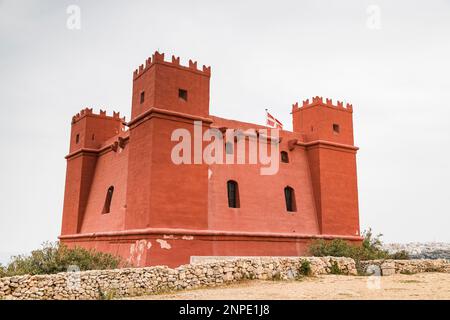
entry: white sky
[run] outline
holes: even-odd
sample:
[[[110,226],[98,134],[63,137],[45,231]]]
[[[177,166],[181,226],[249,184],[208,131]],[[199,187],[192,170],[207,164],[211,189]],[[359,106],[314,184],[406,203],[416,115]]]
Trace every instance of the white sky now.
[[[1,143],[0,172],[0,252],[25,252],[37,247],[45,240],[56,240],[60,230],[65,174],[65,156],[68,150],[71,117],[85,106],[120,111],[129,118],[131,99],[132,71],[156,50],[180,56],[184,65],[191,58],[212,67],[211,92],[211,114],[263,124],[265,108],[269,107],[272,113],[291,129],[290,104],[317,95],[353,103],[356,144],[361,148],[358,157],[361,229],[369,227],[385,234],[384,241],[450,241],[449,181],[450,107],[450,0],[416,1],[266,1],[157,1],[100,1],[0,0],[0,106],[3,119],[0,129]],[[66,8],[72,4],[81,7],[81,30],[68,30]],[[369,4],[380,8],[381,30],[367,27]]]

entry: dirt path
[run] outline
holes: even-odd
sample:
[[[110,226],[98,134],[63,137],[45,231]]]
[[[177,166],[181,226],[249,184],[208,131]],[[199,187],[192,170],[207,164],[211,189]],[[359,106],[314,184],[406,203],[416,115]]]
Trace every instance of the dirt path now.
[[[182,291],[172,294],[164,294],[134,298],[138,299],[154,300],[163,299],[185,299],[189,300],[204,299],[278,299],[450,299],[450,274],[440,273],[423,273],[414,275],[405,275],[399,274],[392,276],[378,278],[379,282],[378,288],[377,279],[367,277],[328,275],[305,279],[301,281],[248,281],[244,283],[230,285],[216,288]]]

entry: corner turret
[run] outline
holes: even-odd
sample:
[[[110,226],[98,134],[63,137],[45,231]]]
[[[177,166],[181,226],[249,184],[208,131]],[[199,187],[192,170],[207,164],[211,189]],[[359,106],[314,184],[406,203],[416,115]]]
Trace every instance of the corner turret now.
[[[70,145],[70,154],[80,149],[86,148],[89,149],[97,149],[107,140],[121,132],[124,128],[125,117],[121,118],[119,112],[113,112],[113,116],[107,116],[106,111],[100,110],[99,114],[95,114],[92,108],[84,108],[72,118],[72,123]]]
[[[173,56],[170,62],[164,60],[164,54],[157,51],[147,59],[145,65],[143,64],[133,72],[133,84],[132,111],[131,120],[133,120],[153,107],[178,112],[200,116],[209,116],[209,90],[211,71],[211,67],[203,65],[202,70],[198,70],[196,61],[189,60],[188,66],[182,66],[180,63],[180,58]]]
[[[320,140],[352,145],[354,144],[353,133],[353,122],[352,117],[353,109],[352,105],[347,103],[345,107],[343,102],[339,101],[334,106],[332,99],[328,99],[324,102],[322,97],[317,96],[313,98],[311,103],[309,99],[304,101],[300,108],[297,102],[292,107],[293,127],[293,131],[303,133],[307,141],[311,141]]]

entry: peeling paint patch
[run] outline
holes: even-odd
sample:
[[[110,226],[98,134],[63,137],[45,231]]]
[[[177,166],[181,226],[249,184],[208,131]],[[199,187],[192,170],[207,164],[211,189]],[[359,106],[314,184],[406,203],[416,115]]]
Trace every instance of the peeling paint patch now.
[[[192,240],[195,238],[192,236],[183,236],[182,239],[185,240]]]
[[[161,239],[157,239],[156,242],[158,242],[160,245],[162,250],[163,249],[171,249],[171,245],[166,241]]]
[[[141,264],[142,258],[145,253],[146,246],[149,249],[148,245],[150,244],[151,247],[151,243],[149,243],[148,244],[146,240],[137,240],[135,243],[130,245],[130,254],[127,260],[128,263],[137,267],[141,266]]]
[[[134,255],[135,248],[135,244],[131,244],[130,249],[130,257]]]

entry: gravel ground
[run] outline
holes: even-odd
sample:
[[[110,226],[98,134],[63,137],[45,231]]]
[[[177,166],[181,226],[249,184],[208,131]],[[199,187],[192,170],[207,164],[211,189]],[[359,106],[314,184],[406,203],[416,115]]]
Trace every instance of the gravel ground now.
[[[450,274],[440,273],[420,273],[422,274],[409,275],[397,274],[392,276],[372,278],[368,277],[356,276],[327,275],[309,278],[299,281],[252,281],[214,288],[183,291],[171,294],[163,294],[151,296],[138,297],[133,299],[158,300],[174,299],[179,300],[192,300],[203,299],[207,300],[224,299],[236,299],[240,300],[251,299],[349,299],[450,299]]]

